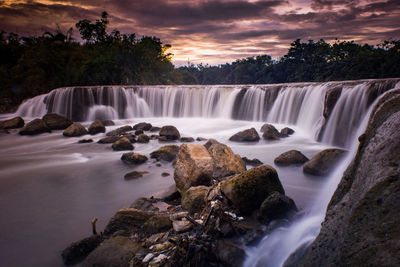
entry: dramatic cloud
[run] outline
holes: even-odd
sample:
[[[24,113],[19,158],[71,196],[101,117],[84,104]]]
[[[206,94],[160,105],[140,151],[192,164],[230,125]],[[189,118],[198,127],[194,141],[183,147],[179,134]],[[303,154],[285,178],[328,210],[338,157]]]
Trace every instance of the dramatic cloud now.
[[[58,27],[63,30],[73,27],[77,21],[85,18],[93,20],[98,18],[105,9],[110,15],[110,30],[116,28],[125,33],[135,32],[138,36],[145,35],[153,35],[158,37],[165,43],[171,44],[175,63],[179,65],[184,64],[188,61],[195,63],[219,64],[233,61],[239,58],[267,54],[277,58],[284,54],[292,41],[299,38],[305,40],[313,39],[331,41],[337,38],[341,40],[354,40],[361,43],[377,44],[386,39],[400,39],[400,0],[272,0],[266,1],[242,0],[200,0],[196,1],[168,0],[71,0],[67,1],[57,0],[2,0],[0,4],[0,29],[21,34],[38,34]],[[80,37],[75,30],[76,38]]]

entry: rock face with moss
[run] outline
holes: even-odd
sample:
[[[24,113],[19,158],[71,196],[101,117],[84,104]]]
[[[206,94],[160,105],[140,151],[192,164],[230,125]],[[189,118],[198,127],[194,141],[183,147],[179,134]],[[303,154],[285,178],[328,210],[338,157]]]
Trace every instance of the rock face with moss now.
[[[400,266],[400,260],[400,215],[400,152],[400,91],[396,90],[382,97],[374,108],[366,132],[359,138],[360,143],[357,153],[352,163],[345,172],[339,185],[331,200],[319,235],[307,251],[304,258],[298,265],[305,266]]]

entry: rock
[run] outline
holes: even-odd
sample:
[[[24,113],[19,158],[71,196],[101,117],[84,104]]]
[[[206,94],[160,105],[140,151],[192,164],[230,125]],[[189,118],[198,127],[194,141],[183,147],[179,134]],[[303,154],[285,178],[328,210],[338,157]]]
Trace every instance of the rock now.
[[[173,228],[176,233],[182,233],[190,231],[193,227],[192,223],[191,223],[188,221],[173,221]]]
[[[258,166],[263,165],[263,161],[262,163],[259,159],[255,159],[257,158],[251,160],[246,157],[242,157],[242,161],[243,160],[245,164],[253,166]]]
[[[177,140],[180,138],[180,134],[176,127],[168,125],[169,126],[163,126],[160,130],[159,135],[160,137],[164,137],[168,140]]]
[[[137,130],[148,131],[152,129],[153,128],[151,124],[150,123],[142,122],[137,124],[136,123],[133,127],[133,130]]]
[[[282,138],[287,137],[290,135],[294,134],[295,131],[293,129],[286,127],[282,129],[281,129],[280,133],[280,137]]]
[[[140,178],[144,176],[144,175],[150,173],[146,171],[133,171],[131,172],[130,172],[124,175],[124,179],[127,180],[131,180]]]
[[[23,119],[22,118],[18,116],[8,120],[1,121],[0,124],[0,129],[10,129],[19,128],[23,127],[25,123]]]
[[[324,102],[324,106],[323,115],[325,119],[328,119],[336,103],[340,96],[342,91],[342,87],[341,86],[336,88],[331,89],[326,92]]]
[[[154,126],[148,131],[152,132],[156,132],[161,130],[161,128],[159,127],[154,127]]]
[[[124,126],[120,127],[114,130],[107,133],[106,136],[117,136],[129,131],[132,131],[133,130],[131,126]]]
[[[158,136],[158,138],[157,138],[159,142],[170,142],[174,140],[170,140],[165,136]]]
[[[160,160],[162,160],[170,162],[176,159],[177,156],[179,151],[179,146],[175,145],[166,145],[168,146],[164,146],[157,150],[150,153],[150,157],[155,159],[159,161]]]
[[[145,134],[140,134],[137,139],[137,142],[140,143],[149,143],[150,139],[150,137]]]
[[[155,214],[154,213],[146,211],[130,208],[124,209],[118,211],[111,219],[108,223],[104,230],[104,235],[111,235],[116,232],[121,230],[127,232],[141,229],[142,225],[151,217]]]
[[[400,266],[400,258],[399,254],[400,246],[400,215],[400,170],[399,166],[400,160],[400,90],[394,90],[382,96],[372,110],[366,131],[363,140],[360,144],[356,155],[344,173],[338,186],[328,205],[326,215],[319,234],[315,240],[310,246],[298,266]]]
[[[142,262],[145,263],[147,263],[152,260],[155,256],[153,253],[150,253],[148,254],[144,257]]]
[[[136,253],[143,250],[141,246],[134,242],[130,239],[126,237],[120,236],[116,236],[118,237],[113,237],[103,242],[86,258],[82,264],[83,267],[89,266],[104,267],[114,266],[125,267],[129,267],[131,259],[135,256]]]
[[[179,151],[174,173],[174,179],[178,190],[182,193],[192,186],[203,185],[210,185],[213,172],[213,166],[214,166],[212,158],[204,146],[200,144],[182,144]]]
[[[212,158],[214,162],[213,177],[224,177],[232,175],[241,173],[246,171],[246,166],[242,159],[239,155],[232,152],[231,148],[224,144],[219,143],[215,143],[208,148],[208,151]]]
[[[276,170],[272,167],[267,165],[264,165],[250,169],[222,183],[221,189],[224,194],[242,213],[246,215],[259,208],[261,204],[272,192],[277,191],[282,194],[284,194],[284,190],[279,179]]]
[[[241,267],[245,258],[246,258],[246,254],[244,250],[239,246],[233,243],[226,240],[220,239],[222,240],[217,240],[216,245],[214,252],[220,262],[222,262],[224,266],[239,267]]]
[[[88,133],[84,126],[79,123],[74,123],[68,127],[63,133],[64,136],[69,137],[77,137],[82,136],[88,134]]]
[[[157,135],[150,135],[150,139],[152,140],[156,140],[160,137]]]
[[[92,143],[93,141],[93,139],[82,139],[77,142],[79,143]]]
[[[159,244],[152,245],[150,248],[152,251],[163,251],[168,249],[174,246],[171,242],[167,241],[166,242]]]
[[[255,128],[250,128],[252,129],[247,129],[243,131],[237,133],[229,138],[230,141],[243,142],[256,142],[260,140],[260,138]]]
[[[260,216],[263,222],[269,222],[278,219],[284,219],[289,217],[291,213],[297,212],[297,207],[292,199],[278,192],[272,192],[262,203],[260,207]]]
[[[208,140],[204,145],[207,150],[214,144],[220,144],[217,140],[213,139],[208,139]]]
[[[122,137],[116,141],[112,144],[112,149],[115,151],[132,150],[134,149],[134,147],[131,143],[129,139],[126,137]]]
[[[121,156],[121,160],[125,163],[130,164],[140,164],[145,163],[148,159],[147,157],[138,153],[132,152],[127,152],[129,153],[125,153]]]
[[[317,154],[309,161],[304,165],[303,170],[304,173],[320,176],[328,175],[339,163],[343,159],[346,154],[346,151],[339,149],[325,149]]]
[[[149,267],[156,267],[163,266],[163,265],[168,259],[167,255],[161,254],[160,255],[154,258],[153,259],[149,264]]]
[[[295,150],[291,150],[281,154],[277,157],[275,158],[274,162],[276,165],[285,166],[302,164],[308,161],[309,159],[299,151]]]
[[[105,137],[99,140],[98,143],[103,144],[107,144],[116,142],[117,140],[121,138],[122,137],[116,136],[108,136],[106,137]]]
[[[195,187],[191,187],[184,193],[183,193],[181,202],[182,206],[182,208],[192,214],[198,212],[200,212],[206,205],[206,197],[210,189],[209,187],[205,186],[193,186]]]
[[[280,138],[280,134],[279,132],[273,125],[269,124],[264,124],[261,129],[260,131],[263,132],[263,139],[268,140],[279,140]]]
[[[133,133],[137,136],[138,136],[145,133],[144,132],[143,130],[137,130]]]
[[[45,115],[44,115],[42,119],[50,129],[55,130],[63,130],[67,128],[74,123],[69,119],[61,115],[53,113],[49,113]]]
[[[136,136],[132,134],[127,133],[123,133],[121,136],[122,137],[124,137],[128,138],[131,143],[135,143],[137,142],[136,140]]]
[[[178,140],[181,142],[187,142],[188,143],[196,141],[193,139],[195,138],[190,137],[182,137]]]
[[[19,132],[20,135],[34,135],[43,133],[47,132],[51,132],[50,128],[45,124],[43,120],[39,119],[34,119],[34,120],[26,124]]]
[[[199,137],[198,138],[197,136],[196,141],[207,141],[207,138]]]
[[[172,228],[172,223],[169,218],[159,215],[155,215],[148,219],[143,225],[143,229],[146,233],[151,234],[159,233],[161,232],[165,232]]]
[[[65,265],[74,265],[80,262],[87,257],[87,255],[95,249],[102,241],[103,243],[104,237],[101,235],[93,235],[91,236],[83,239],[79,241],[73,243],[63,250],[62,254],[62,258]]]
[[[140,197],[142,198],[139,198],[132,203],[129,208],[137,209],[139,210],[151,212],[157,212],[160,210],[156,207],[152,205],[155,203],[154,199],[149,199],[144,197]]]
[[[177,200],[181,198],[181,196],[177,189],[175,185],[171,185],[170,187],[166,189],[160,197],[163,200],[169,202]]]
[[[160,174],[162,175],[160,176],[165,177],[170,176],[170,173],[166,172],[164,172]]]
[[[105,130],[105,126],[100,120],[96,120],[90,125],[88,130],[89,134],[94,135],[98,133],[105,133],[106,129]]]
[[[113,126],[116,124],[111,120],[103,120],[102,122],[104,126]]]

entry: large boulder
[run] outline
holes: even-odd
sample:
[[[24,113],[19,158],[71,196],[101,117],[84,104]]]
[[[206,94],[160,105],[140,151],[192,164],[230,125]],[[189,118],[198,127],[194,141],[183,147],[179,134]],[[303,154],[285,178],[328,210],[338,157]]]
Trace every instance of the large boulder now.
[[[258,167],[253,168],[235,176],[232,178],[222,183],[221,188],[223,193],[233,204],[237,208],[244,214],[246,215],[259,208],[261,204],[272,192],[276,191],[284,195],[284,190],[279,179],[276,170],[272,167],[267,165],[263,165]]]
[[[73,243],[65,249],[63,250],[62,254],[62,258],[65,265],[72,265],[76,264],[80,262],[88,256],[95,248],[99,246],[100,243],[104,241],[104,237],[101,235],[93,235],[91,236],[83,239],[79,241]]]
[[[134,149],[134,147],[131,143],[129,139],[126,137],[122,137],[116,141],[112,144],[112,149],[115,151],[132,150]]]
[[[214,162],[213,177],[224,177],[240,173],[246,171],[246,166],[242,159],[239,155],[232,152],[231,148],[224,144],[219,143],[215,143],[208,148],[208,151],[212,158]]]
[[[371,114],[366,131],[362,138],[356,155],[345,172],[328,206],[325,218],[318,236],[308,249],[305,256],[298,264],[298,266],[400,266],[400,215],[400,170],[399,166],[400,160],[400,89],[384,94],[375,106]]]
[[[243,142],[256,142],[260,140],[260,138],[255,128],[252,128],[241,131],[235,134],[229,138],[230,141]]]
[[[117,266],[120,267],[127,267],[131,266],[130,262],[137,252],[144,250],[142,247],[127,237],[121,236],[116,236],[118,237],[113,237],[103,242],[83,261],[82,266],[85,267],[94,267],[92,266],[101,267]]]
[[[89,134],[94,135],[98,133],[105,133],[106,129],[104,124],[100,120],[96,120],[89,126],[88,130]]]
[[[147,157],[138,153],[132,152],[127,152],[129,153],[124,153],[121,157],[121,159],[124,163],[129,164],[134,164],[136,165],[144,163],[149,159]]]
[[[10,129],[19,128],[23,127],[25,123],[23,119],[24,118],[22,118],[18,116],[8,120],[1,121],[0,124],[0,129]]]
[[[82,136],[88,134],[88,133],[85,127],[79,123],[74,123],[68,127],[63,133],[64,136],[69,137],[77,137]]]
[[[268,140],[279,140],[280,138],[280,133],[273,125],[269,124],[264,124],[261,128],[261,130],[259,131],[263,132],[263,139]]]
[[[294,201],[290,198],[278,192],[272,192],[262,203],[260,207],[260,216],[262,221],[267,222],[278,219],[284,219],[290,216],[290,214],[296,212],[297,208]]]
[[[160,129],[159,136],[162,137],[166,138],[168,140],[177,140],[180,138],[180,134],[178,130],[175,126],[173,126],[167,125],[169,126],[164,126]]]
[[[328,175],[338,164],[343,159],[346,154],[346,151],[339,149],[325,149],[317,154],[309,161],[305,164],[303,168],[303,172],[309,174],[313,175],[320,176]]]
[[[172,228],[172,224],[171,220],[167,217],[160,215],[155,215],[151,217],[143,224],[143,231],[149,234],[154,234],[167,231]]]
[[[49,113],[45,115],[44,115],[42,119],[50,129],[55,130],[62,130],[68,128],[73,122],[69,119],[61,115],[53,113]]]
[[[131,131],[134,129],[130,126],[123,126],[121,127],[120,127],[107,133],[106,136],[118,136],[129,131]]]
[[[206,205],[206,197],[210,189],[210,187],[204,186],[195,186],[188,189],[188,190],[183,193],[181,202],[182,206],[182,208],[190,213],[201,212],[201,211]]]
[[[179,151],[174,173],[174,179],[178,190],[182,193],[192,186],[203,185],[210,185],[213,172],[213,160],[212,158],[204,146],[200,144],[182,144]]]
[[[152,217],[154,213],[146,211],[130,208],[124,209],[118,211],[111,219],[108,223],[104,230],[104,235],[111,235],[118,231],[123,231],[127,232],[140,230],[145,222]]]
[[[40,119],[34,119],[34,120],[26,124],[19,132],[20,135],[34,135],[43,133],[47,132],[51,132],[50,128],[46,125],[44,121]]]
[[[155,159],[159,161],[159,160],[168,161],[170,162],[176,159],[177,156],[179,151],[179,146],[175,145],[166,145],[157,150],[150,153],[150,157]]]
[[[275,158],[274,163],[277,165],[283,166],[296,165],[302,164],[308,161],[309,159],[303,154],[299,151],[295,150],[291,150],[281,154],[277,157]]]
[[[136,123],[133,127],[133,130],[137,130],[148,131],[152,129],[152,125],[150,123],[142,122],[137,124]]]

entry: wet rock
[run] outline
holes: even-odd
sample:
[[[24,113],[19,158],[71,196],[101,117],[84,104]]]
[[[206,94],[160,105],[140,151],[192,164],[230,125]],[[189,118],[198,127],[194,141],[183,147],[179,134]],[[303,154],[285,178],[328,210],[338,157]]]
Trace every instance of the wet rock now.
[[[124,175],[124,179],[127,180],[132,180],[137,179],[142,177],[146,174],[148,174],[148,172],[147,171],[134,171],[130,172]]]
[[[19,132],[20,135],[34,135],[43,133],[47,132],[51,132],[50,128],[45,124],[43,120],[39,119],[34,119],[34,120],[26,124]]]
[[[224,266],[239,267],[241,267],[245,258],[246,258],[246,254],[244,250],[239,246],[233,243],[226,240],[220,239],[222,240],[217,240],[215,249],[214,250],[218,260],[224,264]]]
[[[0,129],[10,129],[19,128],[23,127],[25,123],[23,119],[22,118],[18,116],[8,120],[1,121],[0,124]]]
[[[50,129],[55,130],[63,130],[67,128],[74,123],[69,119],[61,115],[53,113],[49,113],[45,115],[44,115],[42,119]]]
[[[166,255],[162,254],[158,255],[157,257],[153,258],[153,260],[149,263],[149,267],[156,267],[163,266],[163,265],[168,259],[168,257]]]
[[[93,141],[93,139],[82,139],[77,142],[79,143],[92,143]]]
[[[178,154],[179,150],[179,146],[175,145],[166,145],[168,146],[164,146],[157,150],[150,153],[150,157],[155,159],[159,161],[160,160],[171,162],[171,161],[175,160]]]
[[[297,211],[297,207],[292,199],[278,192],[272,192],[262,203],[260,207],[260,216],[262,221],[267,222],[278,219],[284,219],[289,217],[293,213]]]
[[[177,161],[175,168],[174,174],[174,178],[177,188],[181,193],[185,191],[192,186],[203,185],[210,185],[213,172],[213,160],[212,158],[204,146],[200,144],[183,144],[180,148]]]
[[[98,133],[105,133],[106,130],[104,125],[100,120],[96,120],[90,125],[88,130],[89,134],[94,135]]]
[[[107,133],[106,136],[116,136],[120,135],[129,131],[132,131],[133,130],[131,126],[123,126],[121,127],[120,127],[114,130]]]
[[[104,126],[113,126],[116,124],[111,120],[103,120],[102,122]]]
[[[208,139],[206,143],[204,145],[207,150],[214,144],[221,144],[215,139]]]
[[[160,174],[162,175],[160,176],[165,177],[169,176],[171,175],[167,172],[164,172]]]
[[[182,233],[190,231],[193,227],[192,223],[188,221],[184,221],[183,220],[179,221],[173,221],[173,228],[176,233]]]
[[[64,136],[69,137],[77,137],[82,136],[88,134],[88,133],[85,127],[79,123],[74,123],[68,127],[63,133]]]
[[[206,205],[206,198],[208,191],[209,193],[210,188],[206,186],[194,186],[192,187],[191,187],[183,193],[181,202],[182,206],[182,208],[192,214],[198,212],[200,212]]]
[[[163,216],[159,215],[157,215],[150,217],[143,225],[143,229],[146,233],[151,234],[153,234],[167,231],[172,228],[172,223],[168,217]]]
[[[150,139],[150,137],[145,134],[140,134],[137,139],[137,142],[140,143],[149,143]]]
[[[111,219],[107,225],[104,230],[104,235],[111,235],[118,231],[123,231],[128,232],[136,230],[140,230],[143,224],[154,215],[154,213],[146,211],[130,208],[124,209],[118,211]]]
[[[62,254],[62,258],[65,265],[72,265],[76,264],[80,262],[87,257],[87,255],[93,251],[102,241],[103,243],[104,237],[101,235],[93,235],[91,236],[83,239],[79,241],[73,243],[63,250]]]
[[[143,130],[137,130],[133,133],[137,136],[138,136],[145,133],[144,132]]]
[[[293,134],[294,134],[295,131],[293,129],[286,127],[282,129],[281,129],[280,133],[280,137],[283,138],[287,137]]]
[[[134,149],[134,147],[131,143],[129,139],[126,137],[122,137],[116,141],[112,144],[112,149],[115,151],[132,150]]]
[[[295,150],[291,150],[281,154],[277,157],[275,158],[274,163],[277,165],[283,166],[296,165],[302,164],[308,161],[309,159],[299,151]]]
[[[249,159],[246,157],[242,157],[242,161],[243,160],[245,164],[253,166],[258,166],[263,165],[263,161],[262,163],[259,159],[254,158],[256,159]]]
[[[230,141],[243,142],[256,142],[260,140],[260,138],[255,128],[250,128],[252,129],[247,129],[243,131],[239,132],[235,134],[229,138]]]
[[[137,142],[136,137],[135,135],[129,133],[125,133],[121,135],[121,137],[125,137],[128,138],[131,143],[135,143]]]
[[[152,129],[153,128],[151,124],[150,123],[142,122],[137,124],[136,123],[133,127],[133,130],[137,130],[148,131]]]
[[[197,136],[196,141],[207,141],[207,138],[199,137],[198,138]]]
[[[126,237],[121,236],[117,236],[109,239],[103,242],[91,253],[89,255],[82,264],[83,267],[89,266],[104,267],[114,266],[125,267],[129,267],[131,259],[133,258],[138,251],[142,251],[143,249],[141,246],[134,242],[130,239]]]
[[[177,128],[173,126],[167,125],[169,126],[163,126],[160,130],[159,135],[160,137],[164,137],[168,140],[177,140],[180,138],[180,134]]]
[[[284,190],[279,179],[276,170],[272,167],[267,165],[263,165],[251,169],[232,178],[222,183],[221,189],[224,194],[233,204],[237,208],[244,214],[246,215],[259,208],[261,204],[272,192],[277,191],[284,195]]]
[[[116,142],[117,140],[121,138],[122,137],[116,136],[108,136],[106,137],[105,137],[99,140],[98,143],[103,144],[107,144]]]
[[[153,132],[157,132],[161,130],[161,127],[154,127],[154,126],[148,131]]]
[[[182,137],[178,140],[181,142],[185,142],[188,143],[196,141],[193,139],[195,138],[189,137]]]
[[[175,201],[181,198],[181,196],[177,189],[175,185],[172,185],[166,190],[165,191],[160,198],[163,200],[168,202]]]
[[[342,87],[338,87],[329,90],[326,92],[324,102],[324,106],[323,115],[325,119],[328,119],[336,103],[340,96],[342,91]]]
[[[152,212],[157,212],[160,210],[152,204],[156,203],[154,199],[149,199],[144,197],[140,197],[142,198],[139,198],[132,203],[129,208],[131,208],[145,211]]]
[[[279,140],[280,138],[280,134],[279,132],[273,125],[269,124],[264,124],[261,128],[261,132],[263,132],[263,139],[268,140]]]
[[[329,174],[340,162],[346,155],[346,151],[339,149],[327,149],[320,152],[313,157],[305,164],[303,168],[303,172],[309,174],[319,176],[323,176]]]
[[[129,164],[136,164],[136,165],[144,163],[149,159],[147,157],[138,153],[132,152],[127,152],[129,153],[124,153],[121,157],[121,159],[124,163]]]
[[[232,175],[241,173],[246,171],[246,166],[242,159],[239,155],[232,152],[231,148],[224,144],[219,143],[215,143],[209,147],[208,151],[212,158],[214,162],[213,177],[224,177]]]

